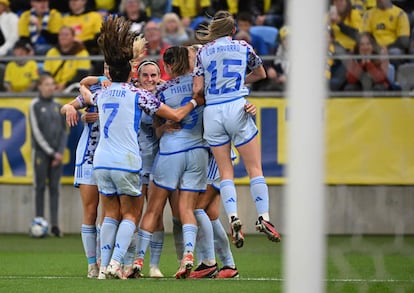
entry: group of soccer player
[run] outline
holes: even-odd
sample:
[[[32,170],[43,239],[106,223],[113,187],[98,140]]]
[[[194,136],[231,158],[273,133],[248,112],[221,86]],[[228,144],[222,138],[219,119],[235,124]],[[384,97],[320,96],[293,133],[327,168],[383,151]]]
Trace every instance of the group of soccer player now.
[[[123,279],[141,277],[147,248],[151,247],[150,277],[164,277],[159,268],[159,259],[163,244],[163,211],[168,198],[171,206],[173,218],[173,231],[179,265],[175,278],[232,278],[238,275],[225,230],[218,218],[220,195],[229,220],[232,243],[239,248],[243,246],[242,224],[237,213],[237,196],[235,187],[231,145],[237,148],[245,164],[250,180],[251,192],[258,214],[256,229],[266,234],[271,241],[280,242],[280,235],[269,220],[269,202],[268,189],[262,172],[260,151],[257,136],[258,130],[252,118],[257,108],[247,102],[248,88],[244,85],[265,78],[265,72],[260,59],[246,42],[231,40],[235,30],[234,18],[225,10],[216,13],[206,30],[199,31],[197,35],[203,46],[173,46],[163,54],[164,67],[173,79],[165,82],[160,81],[160,69],[155,61],[140,60],[145,49],[145,39],[131,35],[128,22],[118,17],[111,17],[103,23],[98,42],[103,52],[107,68],[106,77],[87,77],[82,81],[81,95],[61,109],[69,125],[75,125],[78,120],[77,109],[86,107],[90,114],[84,115],[85,127],[78,144],[75,174],[75,186],[79,186],[84,210],[82,226],[82,239],[88,262],[88,277],[101,279],[114,278]],[[96,227],[99,198],[102,209],[100,232]],[[223,266],[219,271],[216,261],[215,247]],[[147,206],[141,220],[145,196],[147,200]],[[197,266],[193,272],[195,254],[197,254]],[[130,78],[136,72],[136,79]]]

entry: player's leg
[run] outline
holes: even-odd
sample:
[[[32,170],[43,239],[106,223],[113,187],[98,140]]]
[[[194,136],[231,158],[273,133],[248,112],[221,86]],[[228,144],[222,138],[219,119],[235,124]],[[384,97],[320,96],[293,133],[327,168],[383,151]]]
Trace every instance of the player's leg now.
[[[192,268],[194,260],[193,255],[196,242],[197,231],[198,229],[197,221],[194,214],[194,210],[198,194],[198,192],[189,191],[185,190],[180,190],[178,208],[179,208],[180,218],[182,225],[182,229],[184,248],[183,256],[182,258],[180,267],[175,276],[177,279],[189,277]]]
[[[116,194],[116,188],[113,184],[110,174],[111,170],[99,169],[94,171],[100,194],[100,200],[102,211],[104,217],[101,225],[100,234],[100,242],[101,258],[98,279],[105,279],[107,270],[112,254],[120,218],[120,205],[118,196]]]
[[[138,235],[138,224],[140,223],[136,223],[137,227],[133,234],[131,242],[128,248],[123,261],[123,271],[125,276],[128,277],[132,274],[133,274],[133,263],[135,259],[137,247]],[[141,190],[141,194],[144,199],[147,200],[147,195],[149,179],[149,175],[150,174],[146,173],[145,174],[141,173],[140,176]],[[141,218],[142,214],[142,210],[141,210],[139,218]]]
[[[220,190],[222,197],[223,206],[225,210],[229,220],[231,229],[231,235],[233,244],[238,248],[242,247],[244,242],[244,237],[241,229],[242,225],[237,212],[237,195],[236,188],[234,182],[234,172],[231,158],[230,153],[230,143],[215,147],[211,147],[212,152],[217,163],[221,177],[220,186]]]
[[[128,276],[124,276],[123,272],[121,268],[121,264],[124,258],[130,244],[133,239],[134,233],[136,229],[136,223],[138,223],[140,219],[141,212],[144,201],[144,197],[135,195],[131,196],[127,195],[123,195],[119,197],[120,199],[120,210],[122,219],[119,225],[118,230],[116,235],[115,244],[110,263],[108,267],[108,274],[109,274],[116,278],[124,279]]]
[[[163,213],[158,215],[157,224],[156,228],[152,235],[150,243],[150,264],[149,275],[150,277],[159,278],[164,277],[159,268],[160,259],[164,243],[164,232],[163,217]]]
[[[88,264],[88,278],[97,278],[99,270],[97,263],[96,247],[97,243],[97,230],[96,228],[97,210],[99,202],[99,193],[96,185],[81,184],[79,187],[83,210],[83,217],[81,229],[81,236],[84,249],[87,258]]]
[[[215,259],[214,246],[214,239],[213,228],[210,219],[206,213],[205,209],[215,196],[215,190],[210,188],[212,186],[208,185],[206,191],[202,193],[198,196],[196,207],[194,212],[198,223],[199,228],[197,233],[196,250],[197,260],[198,264],[195,270],[190,274],[190,278],[214,278],[218,272],[218,267]]]
[[[100,194],[100,200],[105,216],[102,223],[100,232],[101,254],[101,259],[99,272],[98,279],[105,279],[107,272],[107,268],[110,262],[111,257],[114,246],[115,240],[116,235],[119,224],[120,214],[120,207],[119,200],[118,196],[111,196]]]
[[[179,196],[178,195],[178,190],[175,190],[170,194],[169,199],[170,207],[171,207],[173,226],[173,235],[176,252],[178,263],[180,263],[184,251],[183,244],[182,224],[180,219],[178,205]]]
[[[250,189],[253,200],[256,206],[258,217],[256,224],[256,230],[263,232],[268,236],[269,240],[277,242],[280,241],[280,235],[273,225],[269,220],[269,200],[268,187],[263,176],[261,154],[257,136],[254,136],[250,141],[237,147],[245,165],[248,174],[250,179]]]
[[[164,208],[170,191],[156,185],[151,181],[149,186],[148,199],[147,206],[142,219],[138,232],[138,238],[136,254],[136,258],[133,265],[135,277],[139,277],[142,271],[143,267],[144,256],[152,238],[152,234],[157,226],[158,215],[163,213]]]
[[[222,264],[222,267],[217,274],[217,278],[236,278],[239,276],[232,253],[230,247],[228,238],[225,230],[219,218],[220,198],[218,190],[211,186],[215,191],[215,197],[209,205],[206,210],[207,213],[210,217],[213,229],[214,239],[214,243],[215,251],[219,258]]]
[[[122,171],[111,170],[111,177],[116,187],[117,193],[121,195],[119,197],[121,221],[117,230],[114,248],[109,266],[108,267],[108,272],[107,276],[124,279],[125,277],[121,268],[121,264],[124,259],[125,255],[132,240],[136,227],[140,220],[144,201],[139,188],[140,184],[140,178],[138,173],[133,173]]]

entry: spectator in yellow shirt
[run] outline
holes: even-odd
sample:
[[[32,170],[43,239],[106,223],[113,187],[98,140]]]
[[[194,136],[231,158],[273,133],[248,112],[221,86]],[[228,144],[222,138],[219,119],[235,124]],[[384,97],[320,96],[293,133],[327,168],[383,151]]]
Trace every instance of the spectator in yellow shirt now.
[[[333,4],[331,7],[329,14],[330,26],[333,33],[336,41],[344,48],[349,52],[353,51],[357,41],[359,32],[362,22],[361,13],[356,9],[352,8],[351,0],[333,0]]]
[[[77,40],[82,42],[88,51],[90,55],[94,55],[99,54],[99,49],[97,43],[97,38],[100,32],[101,25],[103,20],[101,14],[95,11],[88,10],[86,6],[88,0],[69,0],[70,14],[64,16],[63,21],[63,25],[73,28]]]
[[[33,60],[24,59],[18,57],[25,57],[29,56],[33,54],[33,50],[30,44],[23,40],[19,40],[14,46],[13,50],[13,54],[16,58],[16,61],[10,61],[7,65],[5,70],[4,83],[4,88],[9,92],[17,92],[34,91],[36,88],[37,82],[39,78],[38,67],[37,63]]]
[[[57,44],[57,35],[62,25],[62,16],[56,9],[49,9],[49,0],[30,0],[31,9],[22,13],[19,19],[18,26],[18,31],[20,39],[24,39],[30,42],[34,49],[35,55],[44,55],[49,49]]]
[[[407,53],[407,50],[409,46],[410,30],[410,26],[408,17],[405,11],[398,7],[392,4],[391,0],[377,0],[377,6],[367,11],[364,16],[362,26],[361,32],[368,32],[372,34],[379,45],[387,49],[389,55],[398,55]],[[394,59],[391,62],[397,67],[403,61]]]
[[[172,0],[172,8],[175,13],[180,16],[182,22],[185,27],[189,27],[194,30],[197,28],[198,24],[204,20],[207,15],[212,15],[206,13],[211,5],[211,0],[198,0],[194,1],[182,0]]]
[[[358,10],[359,11],[361,16],[363,16],[365,12],[372,8],[374,8],[376,5],[376,0],[351,0],[353,8]]]
[[[80,81],[81,79],[89,74],[91,69],[91,62],[87,59],[72,59],[68,60],[45,60],[43,67],[43,71],[49,73],[54,79],[56,83],[56,90],[61,91],[69,85]],[[65,56],[82,57],[88,57],[89,55],[83,44],[75,40],[75,31],[70,27],[64,26],[60,31],[58,37],[58,46],[49,50],[46,56],[49,57]]]

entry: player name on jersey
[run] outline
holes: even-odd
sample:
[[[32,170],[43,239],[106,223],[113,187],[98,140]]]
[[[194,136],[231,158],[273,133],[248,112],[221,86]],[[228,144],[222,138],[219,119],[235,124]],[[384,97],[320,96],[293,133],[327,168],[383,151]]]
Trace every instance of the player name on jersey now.
[[[209,47],[206,51],[207,56],[210,56],[216,53],[227,52],[236,52],[240,51],[240,47],[242,47],[238,44],[230,44],[221,46],[213,47]]]

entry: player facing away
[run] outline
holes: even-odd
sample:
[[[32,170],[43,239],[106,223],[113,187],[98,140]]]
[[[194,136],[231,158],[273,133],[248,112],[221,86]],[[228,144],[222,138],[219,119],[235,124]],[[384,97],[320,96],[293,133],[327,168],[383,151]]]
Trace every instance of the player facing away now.
[[[236,32],[234,17],[228,11],[218,11],[206,29],[197,31],[197,39],[205,44],[198,52],[197,56],[193,89],[195,95],[205,95],[204,124],[204,137],[210,146],[218,166],[221,177],[220,190],[224,207],[230,221],[232,242],[239,248],[243,246],[244,238],[242,231],[242,223],[238,217],[237,206],[237,195],[234,180],[234,171],[230,155],[231,142],[236,147],[244,162],[250,181],[250,190],[258,215],[256,226],[257,230],[266,234],[271,241],[279,242],[281,238],[274,226],[269,220],[269,201],[268,188],[262,171],[260,147],[257,136],[258,130],[252,118],[244,109],[246,102],[245,96],[249,94],[249,89],[244,85],[263,79],[266,75],[261,60],[250,45],[244,41],[232,40],[232,35]],[[249,73],[245,75],[247,68]]]
[[[154,165],[153,172],[153,179],[150,184],[148,206],[145,212],[140,226],[137,257],[134,268],[138,272],[142,271],[144,255],[156,223],[156,215],[162,212],[169,194],[175,190],[179,190],[178,206],[182,229],[184,245],[180,267],[175,276],[177,278],[185,278],[189,276],[193,263],[193,254],[197,231],[197,221],[193,211],[199,193],[205,191],[207,181],[206,176],[208,160],[207,146],[202,136],[202,107],[197,107],[183,119],[180,125],[180,129],[170,132],[164,132],[160,140],[160,148],[159,155]],[[157,97],[166,104],[173,108],[178,108],[192,99],[192,77],[188,57],[189,53],[187,48],[174,46],[166,50],[163,57],[167,72],[174,78],[157,88]],[[212,239],[209,247],[214,247]],[[204,211],[204,216],[208,219]]]
[[[125,278],[121,267],[121,263],[126,253],[139,220],[142,209],[143,201],[139,187],[140,183],[139,173],[142,167],[142,162],[138,143],[139,121],[143,110],[151,115],[156,114],[161,117],[175,121],[180,121],[197,106],[197,100],[192,100],[177,109],[172,109],[154,97],[150,92],[136,88],[128,83],[131,70],[130,62],[133,57],[133,51],[132,47],[135,37],[129,30],[130,22],[121,17],[110,17],[102,24],[101,33],[98,42],[103,52],[105,60],[109,67],[109,73],[112,79],[112,85],[97,94],[96,98],[99,111],[100,137],[99,143],[96,149],[93,163],[103,210],[105,216],[101,229],[101,257],[100,278]],[[141,47],[144,48],[144,40]]]

